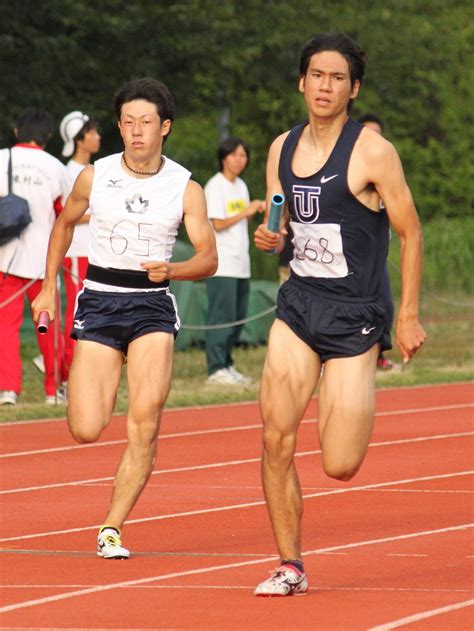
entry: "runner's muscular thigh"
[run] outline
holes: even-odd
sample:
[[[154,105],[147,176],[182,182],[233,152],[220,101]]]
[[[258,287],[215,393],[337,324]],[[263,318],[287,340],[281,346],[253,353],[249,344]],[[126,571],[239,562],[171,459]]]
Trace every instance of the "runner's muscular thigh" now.
[[[325,466],[352,470],[356,470],[363,460],[369,443],[373,427],[375,408],[375,378],[376,362],[379,352],[380,346],[376,344],[364,354],[353,357],[332,359],[326,362],[319,395],[319,433]]]
[[[285,433],[297,430],[298,425],[318,382],[320,371],[320,362],[318,356],[282,321],[277,319],[271,328],[267,355],[263,371],[260,395],[260,405],[266,429],[272,427]]]
[[[173,334],[164,332],[156,332],[144,335],[131,342],[129,346],[127,368],[127,372],[129,392],[129,411],[135,415],[137,421],[139,416],[151,414],[157,418],[165,402],[169,392],[172,373],[174,341]]]
[[[81,438],[85,442],[97,439],[103,429],[107,426],[113,411],[123,363],[122,353],[110,347],[92,341],[78,340],[76,344],[68,382],[68,422],[71,430],[77,439]]]

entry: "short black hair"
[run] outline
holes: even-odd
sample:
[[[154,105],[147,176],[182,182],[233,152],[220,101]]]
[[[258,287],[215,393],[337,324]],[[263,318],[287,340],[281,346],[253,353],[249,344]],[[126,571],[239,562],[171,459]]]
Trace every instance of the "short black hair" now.
[[[114,99],[114,109],[118,121],[120,118],[123,104],[136,100],[142,99],[155,104],[160,118],[161,122],[168,119],[172,122],[175,116],[175,102],[173,97],[166,85],[153,78],[147,77],[126,82],[116,93]]]
[[[21,143],[27,143],[33,141],[40,146],[44,147],[51,137],[53,130],[53,123],[49,114],[44,110],[37,108],[30,107],[22,111],[18,117],[15,123],[17,140]]]
[[[358,118],[357,121],[362,124],[373,122],[379,125],[382,132],[384,131],[384,124],[381,118],[377,115],[373,113],[366,113]]]
[[[76,135],[73,140],[74,144],[73,156],[77,150],[77,142],[84,140],[86,133],[92,130],[97,130],[99,126],[98,121],[92,118],[89,118],[81,129]]]
[[[92,118],[89,118],[86,122],[82,128],[76,135],[74,138],[74,142],[80,141],[84,139],[85,138],[85,134],[92,130],[94,130],[98,129],[99,125],[98,121]]]
[[[306,76],[307,71],[311,57],[317,53],[327,51],[335,51],[340,53],[347,60],[349,67],[352,87],[357,79],[361,83],[364,76],[367,55],[360,45],[347,35],[343,33],[319,33],[306,43],[303,48],[300,55],[299,73],[300,77]]]
[[[250,156],[249,149],[247,145],[244,141],[237,137],[231,137],[233,136],[227,138],[220,143],[218,147],[217,153],[220,171],[223,171],[223,162],[227,155],[234,152],[239,146],[242,146],[246,153],[247,157],[247,163],[246,168],[248,165]]]

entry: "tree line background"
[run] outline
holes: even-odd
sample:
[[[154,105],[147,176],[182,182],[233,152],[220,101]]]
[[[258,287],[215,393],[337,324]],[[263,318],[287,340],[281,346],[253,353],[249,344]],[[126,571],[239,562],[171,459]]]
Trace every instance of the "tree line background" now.
[[[276,0],[191,0],[174,2],[150,0],[92,2],[85,0],[24,0],[16,3],[0,0],[0,147],[13,143],[11,131],[16,116],[25,106],[42,106],[53,116],[57,129],[62,116],[76,108],[98,119],[102,136],[101,156],[122,149],[112,109],[113,93],[128,79],[151,75],[167,84],[177,100],[177,118],[164,152],[190,169],[202,185],[217,169],[216,148],[220,137],[227,132],[241,137],[250,145],[251,161],[244,177],[254,198],[265,194],[264,172],[267,150],[273,138],[304,118],[304,103],[297,89],[299,52],[306,41],[319,31],[343,31],[354,38],[369,52],[366,77],[353,110],[354,117],[371,110],[385,121],[386,135],[398,148],[422,221],[444,218],[468,218],[472,213],[474,185],[472,151],[474,77],[472,64],[474,11],[468,4],[454,0],[303,0],[284,2]],[[47,150],[60,157],[61,142],[57,131]]]

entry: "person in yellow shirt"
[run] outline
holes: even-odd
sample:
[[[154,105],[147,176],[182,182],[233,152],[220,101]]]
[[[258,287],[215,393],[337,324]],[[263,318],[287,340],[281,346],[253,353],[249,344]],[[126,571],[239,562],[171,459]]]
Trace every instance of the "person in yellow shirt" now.
[[[208,325],[240,321],[246,317],[250,290],[250,259],[249,250],[248,219],[265,209],[264,201],[256,199],[251,202],[247,186],[240,176],[248,165],[249,151],[245,142],[239,138],[229,137],[218,146],[219,171],[206,183],[205,192],[209,218],[214,228],[219,262],[217,271],[213,277],[206,280],[208,299]],[[225,385],[247,385],[251,380],[236,369],[232,358],[232,350],[238,340],[243,325],[207,330],[206,341],[206,352],[208,375],[207,383]]]

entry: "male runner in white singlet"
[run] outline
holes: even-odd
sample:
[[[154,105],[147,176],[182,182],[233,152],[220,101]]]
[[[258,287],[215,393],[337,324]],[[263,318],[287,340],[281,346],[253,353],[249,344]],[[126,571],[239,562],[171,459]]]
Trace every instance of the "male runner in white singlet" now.
[[[280,287],[275,322],[272,326],[259,396],[264,425],[264,444],[262,468],[263,486],[281,562],[280,567],[254,591],[257,596],[283,596],[306,593],[308,586],[300,549],[302,498],[294,460],[297,432],[302,417],[319,381],[319,432],[324,470],[329,477],[344,481],[352,479],[363,462],[371,436],[375,412],[375,374],[378,352],[391,347],[389,325],[383,298],[378,295],[388,249],[388,218],[401,241],[402,292],[397,325],[397,343],[406,363],[419,348],[427,337],[417,318],[422,264],[422,235],[416,210],[396,151],[386,139],[348,118],[351,100],[356,98],[365,69],[365,54],[358,44],[343,34],[320,34],[315,36],[304,47],[300,58],[299,89],[305,99],[309,120],[278,137],[270,147],[267,166],[268,208],[271,195],[284,192],[288,203],[294,247],[290,279]],[[283,249],[285,230],[275,235],[263,223],[255,232],[255,243],[260,250]],[[386,210],[380,208],[380,199],[384,199]]]
[[[160,417],[170,387],[174,339],[180,325],[174,297],[169,291],[169,280],[195,280],[211,275],[217,270],[217,257],[213,230],[208,220],[203,190],[183,167],[162,155],[162,146],[171,129],[174,116],[174,99],[166,87],[156,80],[145,78],[126,83],[115,96],[115,110],[124,146],[124,153],[112,155],[84,168],[77,178],[64,210],[59,216],[52,231],[48,252],[46,274],[42,290],[33,305],[34,319],[38,319],[40,312],[47,311],[52,319],[55,315],[56,275],[72,239],[74,227],[89,207],[91,212],[90,231],[89,268],[74,316],[73,338],[78,339],[69,378],[68,401],[68,422],[71,433],[79,443],[95,442],[108,424],[114,408],[124,354],[126,354],[129,397],[127,428],[128,443],[117,470],[111,504],[103,526],[99,529],[97,555],[110,559],[126,559],[130,552],[121,545],[121,528],[147,482],[154,464]],[[179,224],[183,221],[196,254],[186,262],[170,263]]]

